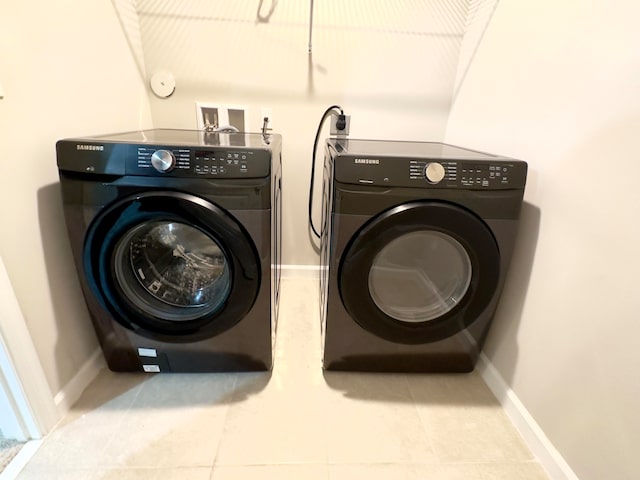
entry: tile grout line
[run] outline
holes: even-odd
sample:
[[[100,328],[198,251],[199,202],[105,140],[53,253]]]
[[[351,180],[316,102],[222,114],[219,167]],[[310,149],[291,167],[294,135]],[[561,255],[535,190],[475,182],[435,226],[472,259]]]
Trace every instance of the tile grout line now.
[[[234,378],[232,389],[232,394],[230,398],[230,402],[227,407],[224,413],[224,417],[222,423],[222,431],[216,449],[211,467],[210,480],[212,480],[217,462],[227,426],[227,422],[230,410],[232,406],[231,404],[236,393],[236,389],[238,385],[239,375],[236,371]]]
[[[126,411],[122,414],[113,433],[106,442],[101,452],[105,454],[120,430],[121,425],[124,423],[125,418],[131,411],[136,401],[140,395],[147,381],[145,379],[145,382],[141,383],[138,387],[137,391],[131,401],[127,407]],[[119,468],[119,465],[111,465],[111,461],[110,466],[106,468]],[[128,467],[122,467],[125,468],[130,468]]]
[[[419,419],[427,440],[432,452],[436,458],[436,464],[441,465],[442,462],[433,442],[432,437],[432,433],[427,427],[423,418],[418,409],[418,405],[408,377],[405,373],[403,377],[411,398],[414,410]]]

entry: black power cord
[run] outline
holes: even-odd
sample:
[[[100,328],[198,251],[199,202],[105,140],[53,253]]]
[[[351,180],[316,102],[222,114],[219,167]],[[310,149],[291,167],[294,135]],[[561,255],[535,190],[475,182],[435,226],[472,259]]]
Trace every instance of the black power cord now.
[[[314,187],[316,155],[319,139],[323,125],[327,118],[329,118],[331,114],[336,113],[339,115],[336,123],[336,130],[344,130],[346,125],[346,121],[343,110],[339,105],[333,105],[326,109],[319,123],[314,143],[312,155],[312,161],[309,192],[308,219],[310,227],[313,233],[319,239],[321,235],[315,227],[312,216]]]

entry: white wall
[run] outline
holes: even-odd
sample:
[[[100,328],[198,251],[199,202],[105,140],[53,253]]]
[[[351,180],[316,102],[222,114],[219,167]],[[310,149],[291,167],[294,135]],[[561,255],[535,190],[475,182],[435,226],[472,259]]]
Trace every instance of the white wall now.
[[[610,478],[620,480],[638,479],[640,464],[637,449],[640,444],[640,384],[637,380],[640,357],[637,340],[640,336],[638,283],[640,232],[640,163],[637,148],[640,131],[640,2],[589,0],[577,2],[502,0],[497,9],[453,107],[445,140],[529,161],[530,172],[519,245],[503,300],[486,348],[486,354],[581,480]]]
[[[274,131],[283,135],[283,219],[284,224],[283,263],[317,265],[318,259],[307,233],[307,195],[313,140],[322,112],[331,104],[340,103],[352,117],[351,138],[415,139],[442,139],[451,100],[468,5],[466,0],[416,2],[407,0],[327,0],[315,2],[312,55],[308,55],[309,3],[295,0],[233,2],[201,0],[184,3],[139,0],[140,36],[132,35],[134,44],[140,37],[143,46],[146,71],[149,76],[162,69],[171,71],[176,79],[176,92],[167,99],[151,98],[154,124],[159,127],[196,128],[195,101],[247,106],[254,119],[249,129],[256,132],[260,125],[260,107],[271,107]]]
[[[55,141],[60,138],[149,127],[151,119],[144,83],[133,60],[119,21],[109,0],[50,2],[42,0],[30,2],[4,2],[0,14],[0,77],[5,97],[0,102],[0,250],[53,395],[59,394],[85,364],[98,347],[83,301],[70,253],[62,211],[55,156]]]

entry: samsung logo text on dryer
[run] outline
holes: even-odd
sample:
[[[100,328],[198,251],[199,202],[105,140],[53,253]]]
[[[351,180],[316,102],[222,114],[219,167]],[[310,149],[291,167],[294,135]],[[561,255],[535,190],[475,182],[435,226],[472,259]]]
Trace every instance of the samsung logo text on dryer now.
[[[80,144],[76,146],[77,151],[78,150],[95,151],[104,151],[104,146],[102,145],[88,145]]]
[[[355,158],[354,161],[355,164],[366,164],[377,165],[381,162],[380,161],[379,159],[361,158]]]

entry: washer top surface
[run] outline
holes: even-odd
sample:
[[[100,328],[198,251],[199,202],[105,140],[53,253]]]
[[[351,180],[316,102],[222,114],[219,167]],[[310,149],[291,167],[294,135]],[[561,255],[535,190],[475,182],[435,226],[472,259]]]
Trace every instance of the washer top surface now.
[[[256,147],[268,148],[273,140],[279,140],[280,136],[276,134],[272,134],[265,136],[259,133],[222,133],[206,132],[198,130],[164,129],[152,129],[148,130],[133,131],[102,135],[96,135],[66,140],[78,140],[138,144],[163,145],[178,145],[189,147],[222,146],[247,147],[258,148]]]

